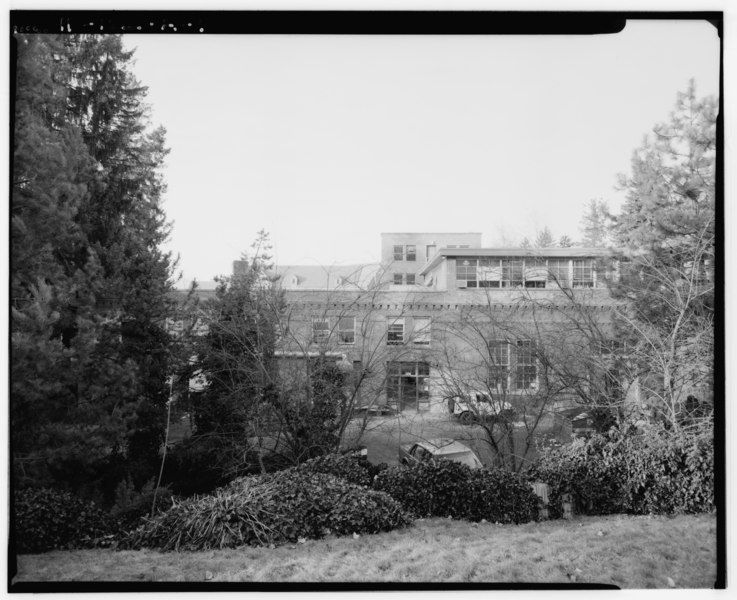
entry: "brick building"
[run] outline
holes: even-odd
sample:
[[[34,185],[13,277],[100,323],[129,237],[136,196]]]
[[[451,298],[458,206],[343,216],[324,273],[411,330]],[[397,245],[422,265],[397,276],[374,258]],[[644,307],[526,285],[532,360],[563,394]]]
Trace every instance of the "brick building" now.
[[[490,386],[516,403],[529,402],[544,394],[553,394],[560,407],[572,402],[573,386],[553,382],[548,369],[551,360],[580,361],[582,354],[574,351],[568,358],[555,346],[574,333],[568,323],[573,295],[577,310],[584,310],[597,321],[606,324],[614,301],[603,283],[602,249],[571,248],[559,249],[482,248],[480,233],[384,233],[381,237],[381,263],[375,265],[328,267],[283,266],[278,269],[288,308],[283,324],[279,355],[289,363],[323,355],[336,360],[362,380],[360,403],[372,406],[386,406],[395,410],[446,411],[445,399],[462,387]]]

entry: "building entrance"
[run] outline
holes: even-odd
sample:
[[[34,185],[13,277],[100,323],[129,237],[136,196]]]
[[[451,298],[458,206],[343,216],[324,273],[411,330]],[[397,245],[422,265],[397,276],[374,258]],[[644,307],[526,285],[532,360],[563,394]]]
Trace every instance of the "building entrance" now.
[[[401,412],[406,409],[422,410],[429,407],[429,382],[430,368],[428,363],[422,362],[402,362],[394,361],[388,363],[387,392],[388,403]]]

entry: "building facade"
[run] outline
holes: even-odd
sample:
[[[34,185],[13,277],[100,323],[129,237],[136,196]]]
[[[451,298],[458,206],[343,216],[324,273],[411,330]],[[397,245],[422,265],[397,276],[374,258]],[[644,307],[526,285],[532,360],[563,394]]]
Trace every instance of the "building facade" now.
[[[600,249],[570,248],[530,249],[481,247],[481,233],[386,233],[381,235],[381,265],[321,268],[289,266],[279,268],[280,283],[285,291],[287,310],[281,324],[279,356],[291,360],[321,356],[340,362],[360,384],[358,405],[402,411],[447,411],[447,398],[483,387],[519,405],[544,396],[562,406],[571,404],[584,376],[575,374],[584,370],[588,339],[576,340],[575,313],[581,311],[605,331],[614,301],[604,283],[605,252]],[[554,361],[567,361],[561,370]]]

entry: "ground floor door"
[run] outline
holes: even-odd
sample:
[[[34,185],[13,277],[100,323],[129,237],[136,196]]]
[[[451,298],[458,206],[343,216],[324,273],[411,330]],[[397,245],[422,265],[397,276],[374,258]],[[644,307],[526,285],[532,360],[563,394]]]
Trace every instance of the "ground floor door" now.
[[[430,369],[429,364],[422,362],[405,362],[393,361],[388,363],[387,392],[387,397],[389,404],[394,406],[397,410],[402,411],[407,409],[418,410],[426,410],[429,406],[429,381]]]

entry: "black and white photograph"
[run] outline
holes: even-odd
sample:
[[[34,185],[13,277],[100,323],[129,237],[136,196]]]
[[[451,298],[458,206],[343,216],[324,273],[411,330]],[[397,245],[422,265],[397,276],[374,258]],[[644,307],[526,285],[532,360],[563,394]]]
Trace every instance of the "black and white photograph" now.
[[[68,591],[725,589],[725,480],[723,12],[505,12],[447,11],[10,11],[8,251],[8,591]]]

